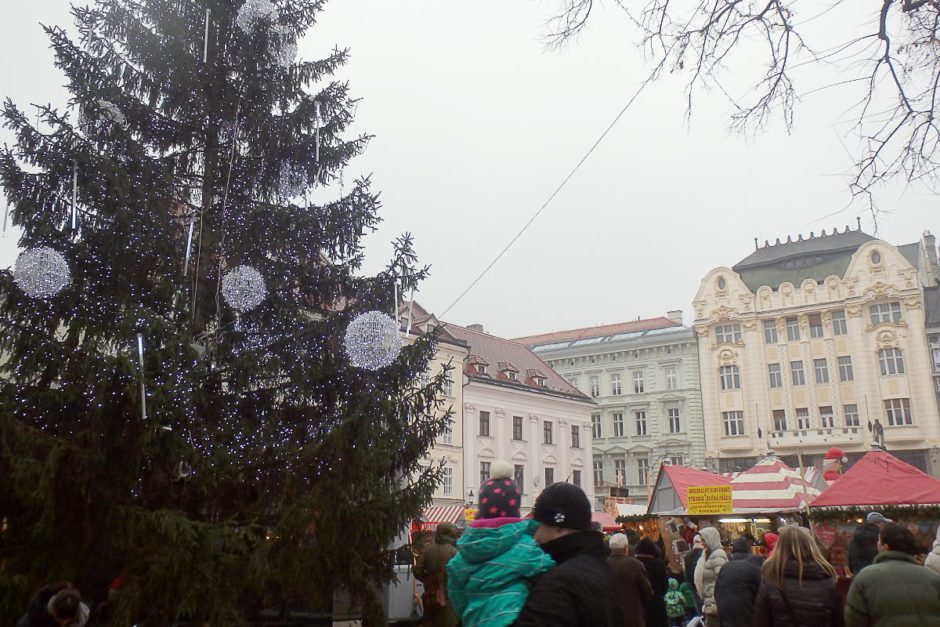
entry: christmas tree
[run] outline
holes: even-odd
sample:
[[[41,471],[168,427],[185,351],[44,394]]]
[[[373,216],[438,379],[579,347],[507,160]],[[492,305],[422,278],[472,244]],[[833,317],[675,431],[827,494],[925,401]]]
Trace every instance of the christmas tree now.
[[[396,312],[398,290],[411,290],[426,276],[406,235],[396,242],[394,258],[379,276],[361,277],[362,237],[377,225],[380,202],[367,177],[349,184],[332,202],[310,204],[307,191],[337,182],[345,165],[364,150],[368,136],[345,137],[355,106],[346,85],[330,77],[347,59],[346,49],[314,62],[297,59],[297,39],[313,26],[324,0],[96,0],[92,7],[72,9],[80,34],[74,41],[60,27],[45,28],[72,97],[66,108],[42,106],[35,115],[7,101],[2,112],[17,141],[0,154],[0,177],[25,251],[12,272],[0,272],[0,621],[12,624],[34,590],[47,581],[70,579],[92,600],[103,598],[109,582],[120,575],[121,587],[110,608],[116,624],[166,624],[180,618],[232,625],[254,619],[262,608],[286,604],[327,607],[337,586],[361,597],[372,619],[382,612],[370,586],[390,577],[388,543],[429,501],[441,471],[418,465],[450,416],[437,399],[447,372],[437,372],[428,385],[416,385],[434,353],[433,336],[410,341],[388,367],[357,368],[349,356],[381,348],[345,335],[352,319],[369,310]]]

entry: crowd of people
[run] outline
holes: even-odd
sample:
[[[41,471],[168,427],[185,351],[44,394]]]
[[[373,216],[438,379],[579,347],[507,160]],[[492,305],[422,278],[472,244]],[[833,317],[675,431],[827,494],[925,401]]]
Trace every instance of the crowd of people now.
[[[918,550],[911,530],[873,511],[853,539],[849,552],[853,576],[846,592],[840,592],[838,569],[828,562],[809,529],[790,525],[765,534],[761,541],[739,536],[727,548],[717,528],[699,528],[680,573],[671,571],[661,549],[652,538],[619,532],[607,538],[591,524],[591,505],[581,488],[564,482],[550,485],[537,497],[530,521],[519,517],[520,491],[511,478],[511,469],[494,463],[493,475],[481,488],[477,517],[457,541],[453,525],[439,526],[435,545],[428,548],[415,574],[425,582],[425,624],[437,627],[564,626],[593,627],[940,627],[940,534],[924,565],[914,559]]]

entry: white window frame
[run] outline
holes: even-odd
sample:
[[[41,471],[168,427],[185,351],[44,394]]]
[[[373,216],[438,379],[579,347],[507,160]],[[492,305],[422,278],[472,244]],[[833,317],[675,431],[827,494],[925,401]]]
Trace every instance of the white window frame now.
[[[787,431],[787,418],[785,409],[776,409],[772,411],[772,416],[774,423],[774,431]]]
[[[740,436],[745,435],[744,412],[739,410],[722,412],[722,420],[724,431],[724,436],[729,437]]]
[[[589,378],[590,392],[591,397],[596,398],[600,396],[600,380],[599,376],[592,376]]]
[[[453,496],[454,478],[454,468],[446,465],[442,467],[442,492],[444,497]]]
[[[835,426],[834,421],[834,411],[832,406],[822,406],[818,408],[819,414],[820,428],[832,428]]]
[[[616,485],[620,486],[627,485],[628,483],[626,468],[626,459],[614,459],[614,480]]]
[[[520,492],[524,494],[526,492],[525,485],[525,464],[513,464],[513,477],[520,490]]]
[[[812,428],[811,423],[811,416],[808,408],[803,407],[801,408],[796,408],[795,413],[796,414],[797,426],[799,430],[807,430]]]
[[[580,425],[571,425],[570,432],[570,448],[581,448],[580,435]]]
[[[801,340],[801,335],[799,322],[799,318],[795,316],[785,318],[788,342],[795,342]]]
[[[678,389],[678,370],[676,366],[668,366],[664,368],[664,376],[666,385],[666,389],[671,391]]]
[[[851,356],[838,356],[837,360],[839,371],[839,376],[840,382],[849,382],[854,381],[854,370],[851,358]]]
[[[480,485],[482,485],[490,478],[491,474],[491,461],[480,461]]]
[[[810,314],[808,317],[808,322],[810,333],[810,337],[813,339],[819,339],[824,337],[824,329],[821,314]]]
[[[440,436],[440,443],[446,445],[453,445],[453,421],[450,419],[446,419],[444,423],[442,432]]]
[[[721,390],[728,390],[741,389],[739,367],[735,365],[730,365],[728,366],[721,366],[719,370],[719,377]]]
[[[592,466],[594,481],[595,486],[601,486],[604,482],[604,472],[603,461],[598,460],[594,460]]]
[[[832,323],[834,336],[847,335],[847,320],[845,310],[840,310],[832,312]]]
[[[716,343],[720,344],[727,343],[735,344],[740,343],[742,338],[740,325],[736,323],[730,323],[716,326],[715,331]]]
[[[857,404],[847,404],[843,406],[844,419],[846,427],[860,427],[860,418]]]
[[[633,370],[634,392],[637,394],[645,392],[645,383],[644,370]]]
[[[646,486],[648,483],[650,467],[649,459],[647,458],[640,457],[636,459],[638,485],[642,486]]]
[[[548,420],[544,420],[542,428],[543,438],[543,444],[548,445],[554,445],[554,438],[553,421]]]
[[[909,426],[913,424],[913,420],[909,398],[897,398],[893,399],[885,399],[884,403],[888,426]]]
[[[882,376],[897,376],[905,374],[903,355],[900,348],[887,348],[885,349],[880,349],[878,355],[880,370]]]
[[[790,361],[791,379],[792,386],[800,386],[805,385],[805,372],[802,360]]]
[[[779,363],[770,363],[768,366],[769,384],[771,389],[778,389],[783,387],[782,376],[782,372]]]
[[[648,424],[646,412],[645,410],[636,410],[632,413],[634,414],[635,430],[635,435],[638,437],[648,436]]]
[[[592,439],[599,439],[603,437],[603,433],[601,415],[600,413],[591,413]]]
[[[681,413],[679,407],[671,407],[667,409],[667,415],[669,427],[669,433],[674,434],[681,433]]]
[[[623,412],[613,412],[612,415],[612,437],[624,437],[624,425]]]
[[[618,396],[622,394],[622,387],[620,375],[619,373],[615,373],[610,375],[610,379],[611,393],[612,396]]]
[[[902,312],[900,302],[896,301],[884,303],[873,304],[869,306],[870,320],[872,325],[876,325],[884,323],[897,323],[903,320]]]
[[[829,379],[828,362],[826,358],[813,359],[814,373],[814,380],[816,384],[829,384]]]
[[[771,345],[778,344],[778,336],[776,320],[764,320],[763,322],[764,340],[766,344]]]

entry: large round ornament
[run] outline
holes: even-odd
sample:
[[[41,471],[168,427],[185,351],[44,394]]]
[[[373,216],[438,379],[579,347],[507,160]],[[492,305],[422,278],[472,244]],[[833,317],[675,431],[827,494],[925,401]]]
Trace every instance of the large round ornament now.
[[[50,298],[56,294],[70,282],[71,278],[69,267],[63,255],[54,249],[47,247],[39,247],[26,250],[17,257],[13,272],[14,282],[30,297],[40,299]]]
[[[271,18],[276,12],[276,6],[269,0],[247,0],[240,9],[236,17],[236,25],[241,29],[246,32],[251,30],[262,20]]]
[[[250,311],[259,305],[264,299],[266,295],[266,289],[263,277],[256,269],[246,265],[240,265],[231,270],[222,278],[222,293],[227,303],[234,309],[243,313]]]
[[[388,366],[396,360],[400,353],[403,342],[397,323],[390,316],[378,311],[369,311],[358,316],[348,325],[345,337],[345,348],[352,364],[357,367],[372,370],[377,370]]]

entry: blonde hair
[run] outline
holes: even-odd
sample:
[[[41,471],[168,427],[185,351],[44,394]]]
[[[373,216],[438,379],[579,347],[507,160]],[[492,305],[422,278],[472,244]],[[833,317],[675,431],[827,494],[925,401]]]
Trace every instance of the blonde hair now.
[[[779,588],[783,586],[786,565],[791,560],[798,562],[799,572],[798,579],[801,586],[804,566],[807,562],[815,562],[834,580],[837,576],[834,568],[823,556],[817,544],[808,529],[791,526],[787,526],[779,530],[779,538],[772,556],[766,560],[762,568],[764,577]]]

